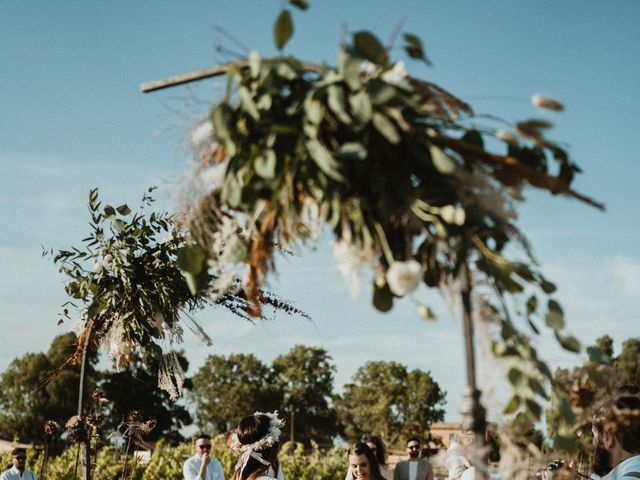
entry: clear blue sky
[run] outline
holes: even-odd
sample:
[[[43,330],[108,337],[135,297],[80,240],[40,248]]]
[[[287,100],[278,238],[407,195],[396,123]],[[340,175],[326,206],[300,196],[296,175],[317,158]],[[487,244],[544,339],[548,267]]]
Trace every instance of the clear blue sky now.
[[[0,253],[0,326],[3,331],[0,370],[25,352],[45,350],[54,336],[67,330],[56,325],[56,313],[65,299],[62,278],[48,259],[41,259],[41,245],[58,249],[75,244],[87,233],[86,199],[88,190],[96,185],[107,202],[135,204],[147,186],[158,184],[162,203],[170,210],[175,181],[189,168],[190,156],[185,140],[188,129],[216,97],[216,83],[143,95],[138,84],[227,60],[213,51],[216,44],[236,48],[212,27],[222,26],[249,47],[273,55],[271,27],[281,5],[278,1],[67,0],[63,2],[0,0]],[[313,61],[333,63],[342,30],[371,29],[385,40],[403,18],[405,30],[421,35],[434,68],[409,63],[411,73],[434,81],[472,103],[478,113],[494,113],[514,121],[540,115],[556,123],[552,136],[565,142],[585,172],[576,182],[576,188],[607,203],[605,214],[572,201],[529,192],[518,223],[527,232],[545,272],[558,283],[570,326],[586,344],[606,332],[614,337],[617,348],[626,337],[637,335],[640,282],[639,220],[640,138],[637,132],[640,109],[640,2],[630,0],[607,3],[588,1],[418,1],[312,0],[309,12],[294,12],[296,33],[286,51]],[[313,315],[314,323],[284,317],[251,327],[219,310],[207,310],[198,317],[215,342],[210,349],[187,336],[185,346],[194,371],[209,353],[254,352],[267,362],[299,343],[325,346],[337,364],[336,386],[341,387],[366,360],[397,360],[413,368],[428,370],[449,394],[447,420],[457,420],[464,375],[460,323],[433,293],[420,292],[420,298],[432,301],[441,319],[436,323],[424,323],[408,301],[384,316],[372,309],[368,289],[356,301],[350,298],[347,285],[336,272],[327,241],[316,250],[283,262],[272,288]],[[547,93],[565,102],[568,111],[560,115],[536,112],[528,101],[533,93]],[[554,366],[579,362],[545,339],[541,347]],[[494,378],[486,372],[481,378],[486,390],[494,387]]]

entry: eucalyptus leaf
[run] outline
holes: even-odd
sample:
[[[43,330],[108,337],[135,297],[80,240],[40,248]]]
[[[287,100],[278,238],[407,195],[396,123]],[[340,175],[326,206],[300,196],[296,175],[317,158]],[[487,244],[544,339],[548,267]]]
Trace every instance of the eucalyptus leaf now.
[[[368,94],[364,91],[359,91],[349,96],[349,104],[354,116],[363,123],[366,123],[370,121],[372,113],[372,106],[370,98]]]
[[[542,413],[542,409],[539,403],[538,404],[535,400],[528,398],[525,399],[525,404],[530,414],[536,419],[540,419]]]
[[[325,146],[315,139],[307,140],[306,147],[311,157],[322,171],[335,180],[340,182],[344,182],[344,178],[338,169],[340,169],[339,165]]]
[[[352,124],[351,119],[347,112],[345,108],[345,102],[344,93],[341,85],[333,84],[327,87],[328,104],[329,108],[333,111],[341,122],[347,125]]]
[[[571,336],[562,336],[556,332],[556,337],[561,346],[566,350],[571,352],[578,353],[581,351],[581,345],[579,341],[575,337]]]
[[[564,328],[564,316],[563,311],[560,305],[556,300],[550,299],[548,302],[548,310],[545,319],[546,324],[551,328],[556,331],[558,331]]]
[[[258,78],[260,71],[261,63],[262,59],[258,51],[252,50],[249,55],[248,58],[250,70],[250,74],[251,78]]]
[[[520,384],[523,378],[523,376],[522,371],[515,367],[511,367],[508,371],[507,376],[510,383],[514,386],[516,386]]]
[[[426,56],[424,52],[423,46],[420,38],[415,35],[408,33],[404,33],[403,37],[406,42],[404,48],[408,55],[412,58],[421,60],[428,65],[432,65],[430,61]]]
[[[549,398],[548,394],[543,386],[537,379],[529,377],[528,382],[529,386],[533,392],[548,400]]]
[[[278,17],[274,26],[274,39],[277,50],[282,50],[294,33],[293,24],[291,15],[288,9],[283,9]]]
[[[112,228],[116,231],[118,232],[122,232],[124,230],[126,223],[119,219],[114,219],[111,224]]]
[[[187,245],[178,250],[176,259],[178,268],[182,271],[194,274],[197,274],[205,267],[207,259],[207,255],[204,249],[198,245]]]
[[[307,10],[309,7],[307,0],[289,0],[289,4],[290,3],[301,10]]]
[[[573,425],[576,420],[576,416],[572,409],[570,404],[566,398],[562,396],[559,401],[559,412],[562,418],[567,425]]]
[[[448,175],[453,173],[456,169],[456,165],[454,161],[448,156],[438,147],[436,145],[430,144],[429,149],[431,155],[431,159],[434,166],[441,174]]]
[[[255,170],[258,175],[265,179],[270,180],[275,177],[276,163],[276,154],[272,149],[268,149],[261,155],[255,158],[254,165]]]
[[[513,395],[503,412],[505,414],[509,414],[513,413],[517,410],[520,405],[520,399],[517,395]]]
[[[375,308],[379,311],[383,312],[387,312],[391,310],[393,305],[393,295],[386,283],[383,287],[379,287],[374,284],[373,297],[373,304]]]
[[[374,112],[372,118],[372,122],[377,131],[382,134],[389,142],[393,144],[397,144],[400,142],[401,138],[395,126],[392,121],[388,119],[385,115],[379,112]]]
[[[131,213],[131,209],[125,204],[121,205],[116,208],[117,212],[124,216],[128,215]]]
[[[599,348],[596,346],[588,346],[586,351],[591,362],[603,364],[611,364],[611,358],[607,355]]]
[[[354,34],[354,48],[356,52],[364,58],[375,64],[384,65],[388,62],[388,53],[376,36],[368,31],[360,31]]]
[[[115,210],[112,206],[108,205],[106,205],[103,210],[104,214],[107,218],[115,216]]]
[[[340,149],[340,157],[349,160],[362,160],[366,159],[368,153],[365,147],[361,143],[355,142],[349,142],[342,145]]]
[[[231,138],[231,134],[232,128],[231,124],[232,120],[232,111],[228,104],[222,103],[214,108],[211,114],[211,120],[216,138],[220,141],[225,141]]]

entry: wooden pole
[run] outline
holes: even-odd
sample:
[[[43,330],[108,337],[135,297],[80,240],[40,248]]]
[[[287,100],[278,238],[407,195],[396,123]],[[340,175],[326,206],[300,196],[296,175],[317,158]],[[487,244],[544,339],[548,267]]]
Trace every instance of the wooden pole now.
[[[80,378],[79,385],[78,410],[77,411],[78,417],[83,421],[85,388],[87,369],[87,356],[92,332],[93,322],[91,321],[87,327],[86,335],[82,354]],[[88,438],[84,438],[81,443],[82,468],[83,472],[83,480],[91,480],[90,441],[89,432],[85,432]]]

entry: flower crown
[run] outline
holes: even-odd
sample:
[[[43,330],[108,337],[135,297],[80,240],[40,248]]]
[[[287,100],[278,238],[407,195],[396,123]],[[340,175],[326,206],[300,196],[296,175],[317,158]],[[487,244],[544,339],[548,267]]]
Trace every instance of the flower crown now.
[[[256,417],[262,415],[269,417],[270,421],[269,429],[266,435],[257,441],[251,444],[241,444],[241,443],[236,432],[233,433],[230,448],[239,453],[243,453],[249,451],[258,451],[272,446],[279,441],[281,433],[281,429],[284,425],[284,421],[278,417],[278,410],[270,413],[255,412],[253,416]]]

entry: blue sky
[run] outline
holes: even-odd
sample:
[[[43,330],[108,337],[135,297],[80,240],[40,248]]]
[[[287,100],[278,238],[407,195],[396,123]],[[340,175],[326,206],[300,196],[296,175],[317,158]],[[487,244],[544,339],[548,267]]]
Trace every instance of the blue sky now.
[[[178,180],[191,166],[186,134],[217,96],[220,86],[213,81],[146,95],[139,92],[139,84],[229,60],[214,51],[217,43],[235,50],[234,44],[213,28],[221,25],[243,43],[267,56],[274,54],[271,27],[282,3],[272,0],[105,1],[70,0],[62,2],[2,0],[0,6],[0,221],[0,321],[3,333],[0,369],[25,352],[45,350],[53,337],[69,326],[56,326],[56,313],[65,299],[62,278],[48,259],[41,258],[41,244],[55,249],[77,244],[87,231],[86,201],[89,188],[99,187],[106,202],[135,204],[148,185],[160,185],[160,203],[171,210]],[[527,233],[545,273],[557,283],[571,329],[586,343],[607,332],[618,345],[627,337],[637,335],[640,298],[639,158],[640,66],[640,2],[623,0],[607,4],[589,1],[418,1],[312,0],[309,12],[294,12],[296,34],[285,51],[310,60],[333,63],[342,31],[372,30],[385,40],[402,19],[405,30],[421,36],[434,67],[408,64],[411,74],[432,80],[470,102],[478,113],[494,113],[512,121],[538,116],[555,122],[551,137],[563,140],[585,172],[574,183],[577,189],[607,203],[606,214],[570,200],[528,191],[518,224]],[[447,420],[457,420],[464,378],[460,321],[433,292],[420,291],[419,297],[432,303],[441,318],[434,324],[421,320],[408,300],[386,315],[374,312],[367,288],[355,301],[334,266],[328,239],[316,249],[282,261],[271,288],[312,315],[314,323],[285,317],[252,326],[213,308],[198,315],[215,344],[210,348],[187,336],[185,344],[194,372],[208,354],[253,352],[267,362],[299,343],[325,346],[337,364],[336,386],[341,387],[366,360],[397,360],[413,368],[427,369],[448,393]],[[562,100],[568,108],[563,114],[537,112],[528,101],[533,93],[544,93]],[[552,365],[568,365],[579,362],[544,337],[539,345]],[[481,386],[490,391],[496,385],[493,364],[481,376]]]

